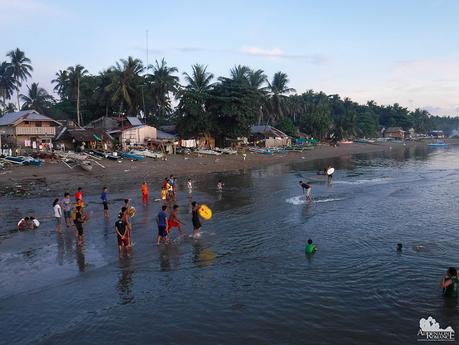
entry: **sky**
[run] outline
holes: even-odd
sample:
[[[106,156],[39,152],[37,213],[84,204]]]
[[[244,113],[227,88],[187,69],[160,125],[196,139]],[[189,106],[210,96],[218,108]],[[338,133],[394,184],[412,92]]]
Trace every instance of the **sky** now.
[[[75,0],[0,0],[0,61],[6,59],[7,52],[18,47],[31,59],[34,70],[32,77],[27,83],[37,82],[51,92],[55,73],[72,65],[81,64],[94,74],[113,65],[120,59],[132,56],[147,60],[147,30],[148,34],[148,60],[149,64],[164,57],[169,66],[176,66],[181,73],[190,71],[192,63],[208,64],[208,70],[217,76],[228,75],[230,68],[239,64],[262,70],[270,77],[279,70],[288,73],[291,86],[300,93],[311,89],[350,98],[360,103],[373,100],[380,104],[398,103],[411,109],[422,108],[436,115],[459,115],[459,28],[458,24],[459,1],[453,0],[277,0],[233,0],[229,1],[203,0],[133,0],[129,1]]]

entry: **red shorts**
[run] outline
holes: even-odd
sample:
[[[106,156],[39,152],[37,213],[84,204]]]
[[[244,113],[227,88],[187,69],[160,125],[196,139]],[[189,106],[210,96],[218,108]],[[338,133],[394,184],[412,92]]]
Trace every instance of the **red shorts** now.
[[[129,240],[127,236],[124,239],[119,236],[117,236],[118,242],[118,246],[123,246],[121,245],[128,246],[129,242]]]
[[[168,220],[168,230],[169,232],[172,228],[176,227],[177,228],[179,227],[179,223],[177,221],[173,220]]]

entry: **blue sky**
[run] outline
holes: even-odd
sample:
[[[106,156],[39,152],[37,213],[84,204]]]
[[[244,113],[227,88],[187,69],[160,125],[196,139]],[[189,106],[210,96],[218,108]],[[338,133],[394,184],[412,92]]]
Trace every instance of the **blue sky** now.
[[[299,92],[311,89],[335,93],[362,103],[372,99],[381,104],[399,103],[412,109],[421,107],[440,115],[459,115],[459,63],[457,15],[459,11],[459,2],[455,0],[394,0],[366,1],[361,0],[299,1],[293,0],[275,1],[265,0],[201,1],[197,0],[137,1],[0,0],[1,24],[0,54],[17,47],[25,51],[34,66],[33,79],[49,90],[56,71],[78,63],[83,65],[93,74],[114,64],[117,60],[131,55],[146,60],[146,30],[149,30],[149,62],[165,57],[169,65],[178,67],[180,72],[189,71],[192,63],[204,63],[216,75],[227,75],[230,68],[237,63],[264,70],[268,76],[280,70],[288,73],[292,86]]]

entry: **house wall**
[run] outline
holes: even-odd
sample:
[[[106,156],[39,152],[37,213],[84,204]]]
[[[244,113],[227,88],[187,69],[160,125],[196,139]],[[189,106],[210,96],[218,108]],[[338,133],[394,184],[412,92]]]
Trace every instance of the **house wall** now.
[[[123,131],[121,136],[122,142],[123,147],[127,146],[128,141],[129,145],[136,144],[145,144],[146,139],[157,139],[157,135],[156,128],[149,126],[138,127],[138,128],[134,127]]]
[[[404,139],[404,133],[402,132],[385,132],[384,135],[385,138]]]
[[[280,138],[276,137],[276,138],[271,137],[266,139],[265,140],[265,147],[270,148],[276,147],[280,147],[291,146],[291,139],[289,138]]]

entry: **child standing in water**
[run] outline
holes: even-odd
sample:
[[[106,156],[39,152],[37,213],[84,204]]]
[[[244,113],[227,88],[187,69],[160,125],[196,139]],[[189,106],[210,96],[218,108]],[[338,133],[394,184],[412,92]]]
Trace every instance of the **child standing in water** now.
[[[148,182],[144,181],[141,186],[142,198],[142,203],[144,206],[148,206],[148,196],[149,192],[147,183]]]
[[[201,228],[200,217],[199,219],[199,214],[198,209],[199,211],[199,206],[197,202],[193,201],[192,204],[192,217],[193,231],[192,235],[194,238],[199,237]]]
[[[305,195],[305,197],[306,201],[310,201],[312,200],[311,193],[312,188],[309,182],[305,183],[302,182],[304,181],[299,181],[299,183],[303,190],[303,192]]]
[[[223,182],[221,181],[223,180],[219,180],[217,184],[217,189],[218,191],[222,191],[224,186]]]
[[[108,196],[107,191],[108,191],[107,187],[103,187],[103,189],[100,197],[102,201],[103,205],[104,215],[104,217],[108,217]]]
[[[63,206],[63,210],[65,222],[67,227],[71,226],[71,217],[72,203],[70,197],[70,195],[67,191],[65,194],[64,192]]]
[[[193,186],[192,185],[192,180],[189,178],[187,182],[187,187],[189,196],[191,197],[192,195]]]
[[[161,242],[161,239],[162,241],[163,239],[166,244],[169,242],[168,231],[168,222],[166,210],[167,210],[167,205],[163,205],[161,210],[158,214],[156,220],[158,227],[158,231],[157,240],[156,242],[158,246]]]

